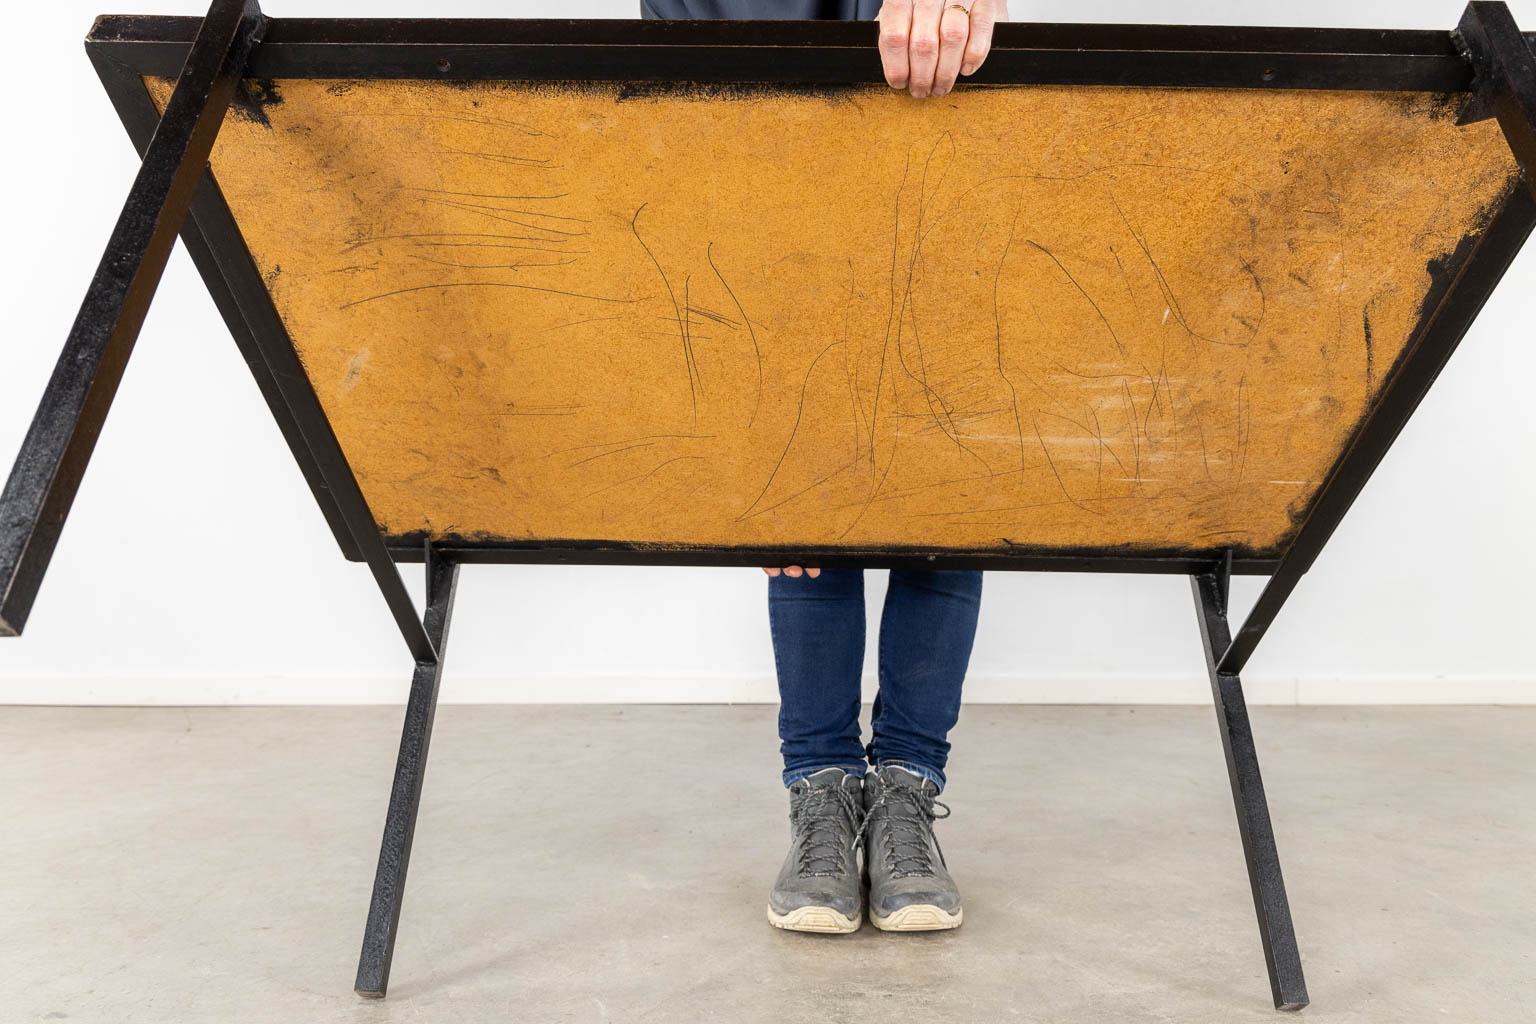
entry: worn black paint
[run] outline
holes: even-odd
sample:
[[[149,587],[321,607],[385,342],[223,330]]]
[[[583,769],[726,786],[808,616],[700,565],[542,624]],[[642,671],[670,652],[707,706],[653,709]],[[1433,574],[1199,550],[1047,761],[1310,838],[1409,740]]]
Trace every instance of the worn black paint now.
[[[270,128],[272,124],[265,108],[281,104],[283,100],[276,81],[270,78],[257,79],[248,77],[242,80],[240,87],[231,105],[230,112],[241,119],[257,123]]]
[[[1499,195],[1474,221],[1467,235],[1463,236],[1451,252],[1439,254],[1426,260],[1425,269],[1431,283],[1420,303],[1415,322],[1409,333],[1409,342],[1400,349],[1385,375],[1386,385],[1370,399],[1342,449],[1347,452],[1355,446],[1380,404],[1389,394],[1391,384],[1403,370],[1415,348],[1415,342],[1428,328],[1457,278],[1481,243],[1483,236],[1499,211],[1504,209],[1514,191],[1522,186],[1522,176],[1517,170],[1505,183]],[[1292,548],[1326,492],[1328,483],[1328,479],[1306,502],[1300,502],[1288,511],[1294,525],[1293,531],[1286,537],[1278,554],[1283,554]],[[1372,330],[1368,302],[1362,313],[1369,374],[1374,359]],[[1330,476],[1339,469],[1337,463],[1330,472]]]

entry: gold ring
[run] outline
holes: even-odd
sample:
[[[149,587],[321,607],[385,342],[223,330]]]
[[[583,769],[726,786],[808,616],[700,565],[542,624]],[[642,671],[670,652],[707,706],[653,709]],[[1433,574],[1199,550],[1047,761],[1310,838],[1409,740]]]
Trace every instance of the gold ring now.
[[[951,4],[947,6],[946,10],[957,10],[966,14],[969,18],[970,12],[968,7],[960,4]]]

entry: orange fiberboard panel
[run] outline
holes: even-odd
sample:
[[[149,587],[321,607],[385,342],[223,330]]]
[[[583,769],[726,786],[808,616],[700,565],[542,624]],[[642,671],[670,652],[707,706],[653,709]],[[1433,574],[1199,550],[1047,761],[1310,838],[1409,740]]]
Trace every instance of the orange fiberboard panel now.
[[[612,541],[631,545],[1007,551],[1028,548],[1280,552],[1420,320],[1433,269],[1482,225],[1519,173],[1495,121],[1457,127],[1458,97],[1393,93],[1020,86],[963,89],[942,100],[916,101],[880,86],[831,89],[284,80],[260,83],[259,104],[230,111],[212,165],[373,512],[385,533],[479,542]],[[148,81],[162,107],[171,83]]]

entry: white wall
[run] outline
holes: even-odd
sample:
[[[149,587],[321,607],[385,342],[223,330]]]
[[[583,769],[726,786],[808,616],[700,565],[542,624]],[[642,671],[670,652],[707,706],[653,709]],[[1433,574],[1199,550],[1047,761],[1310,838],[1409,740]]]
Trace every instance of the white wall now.
[[[364,567],[344,562],[189,260],[174,253],[24,638],[0,640],[0,701],[119,703],[403,700],[410,661]],[[1536,244],[1527,250],[1253,661],[1249,685],[1254,701],[1529,701],[1536,698],[1536,654],[1530,644],[1536,418],[1528,383],[1536,378]],[[762,575],[755,570],[470,566],[464,570],[443,700],[775,700]],[[0,337],[0,472],[8,470],[135,169],[131,149],[79,45],[102,0],[58,0],[12,8],[4,75],[6,238],[0,249],[6,325]],[[968,692],[972,700],[1208,700],[1188,584],[1181,578],[991,574]],[[1015,19],[1452,27],[1460,2],[1038,2],[1013,2]],[[633,0],[270,0],[266,12],[278,16],[629,16]],[[131,5],[159,13],[202,13],[200,0],[149,0]],[[1515,16],[1536,28],[1536,0],[1516,0]],[[870,574],[872,608],[883,594],[883,574]]]

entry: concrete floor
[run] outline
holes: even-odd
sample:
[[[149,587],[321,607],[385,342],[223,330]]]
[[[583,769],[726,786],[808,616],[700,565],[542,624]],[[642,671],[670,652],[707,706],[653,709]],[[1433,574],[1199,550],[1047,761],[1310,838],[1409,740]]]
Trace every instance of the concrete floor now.
[[[1212,710],[968,706],[957,731],[941,839],[966,899],[966,924],[954,933],[827,937],[776,932],[762,919],[766,888],[783,856],[787,802],[777,780],[774,708],[762,706],[445,707],[439,715],[389,999],[365,1003],[350,992],[397,738],[398,709],[0,709],[0,1021],[140,1022],[817,1021],[1273,1021],[1272,1011]],[[1536,1021],[1536,708],[1258,709],[1253,714],[1313,1002],[1304,1018],[1328,1022]]]

